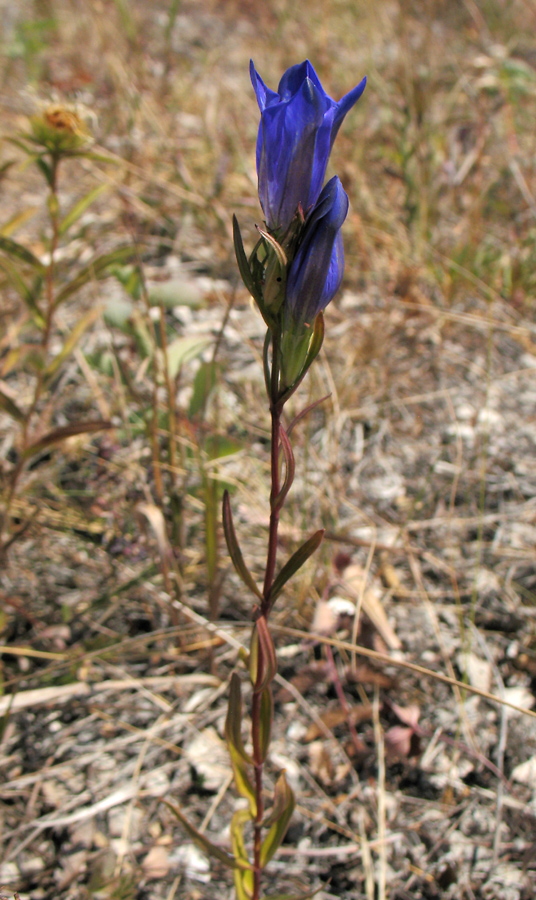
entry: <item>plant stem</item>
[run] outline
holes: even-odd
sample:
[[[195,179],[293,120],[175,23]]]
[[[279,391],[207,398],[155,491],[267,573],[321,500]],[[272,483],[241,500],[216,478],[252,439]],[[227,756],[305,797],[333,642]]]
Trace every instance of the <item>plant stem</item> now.
[[[271,441],[271,489],[270,500],[271,508],[267,557],[260,614],[268,617],[270,606],[270,594],[274,580],[277,557],[278,529],[280,512],[280,506],[277,502],[280,491],[280,424],[282,408],[280,401],[280,334],[275,330],[272,334],[272,358],[270,384]],[[253,871],[254,882],[252,900],[259,900],[261,888],[261,873],[262,822],[264,815],[263,784],[263,769],[264,765],[263,750],[261,746],[261,714],[262,690],[254,690],[252,700],[251,728],[254,766],[256,805],[256,816],[253,824],[254,830],[253,850],[254,854]]]

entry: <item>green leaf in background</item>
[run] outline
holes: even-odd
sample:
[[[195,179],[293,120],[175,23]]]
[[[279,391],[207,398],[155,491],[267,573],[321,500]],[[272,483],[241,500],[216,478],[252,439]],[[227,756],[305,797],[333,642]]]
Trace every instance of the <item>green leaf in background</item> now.
[[[200,355],[212,341],[212,337],[199,335],[193,336],[178,337],[167,346],[167,363],[169,376],[173,379],[177,376],[183,364],[188,361]]]
[[[131,332],[131,319],[134,309],[132,301],[119,295],[108,300],[104,309],[103,314],[104,320],[108,326],[117,328],[123,331]]]
[[[213,460],[232,455],[243,449],[243,445],[238,441],[225,435],[215,434],[207,437],[203,448],[206,455],[209,460]]]
[[[100,184],[84,195],[70,210],[59,224],[59,235],[63,236],[68,230],[84,213],[99,196],[109,189],[108,184]]]
[[[23,278],[17,268],[10,259],[0,256],[0,268],[5,274],[13,287],[17,292],[30,311],[37,327],[41,329],[45,326],[45,320],[37,303],[37,297],[41,291],[42,281],[41,275],[35,279],[33,289],[28,286]]]
[[[58,355],[50,362],[45,371],[48,377],[54,375],[62,364],[71,354],[84,333],[100,316],[103,308],[99,306],[90,309],[79,319],[70,333]]]
[[[149,305],[158,307],[162,306],[166,308],[171,308],[179,306],[186,306],[194,309],[198,309],[205,305],[205,301],[199,286],[195,281],[184,278],[177,278],[164,282],[156,283],[149,285],[148,294]]]
[[[280,593],[287,582],[305,563],[321,544],[324,533],[324,529],[320,529],[311,536],[292,556],[283,567],[275,579],[270,592],[270,604],[272,605],[275,600]]]
[[[274,813],[277,809],[277,815],[275,821],[271,826],[262,844],[260,858],[261,866],[264,868],[279,848],[283,840],[289,825],[295,806],[295,798],[292,790],[286,782],[284,770],[279,777],[274,790]]]
[[[38,207],[30,207],[12,216],[0,229],[0,236],[8,237],[35,215],[37,211]],[[0,172],[3,170],[0,166]]]
[[[212,360],[208,362],[202,362],[194,378],[192,395],[189,407],[189,417],[192,418],[205,409],[209,397],[216,385],[221,371],[221,366]]]
[[[9,256],[29,265],[43,275],[46,268],[37,257],[28,249],[16,241],[4,235],[0,235],[0,249]]]
[[[10,397],[0,388],[0,408],[18,422],[24,422],[26,418],[24,414]]]
[[[88,264],[81,268],[71,281],[56,295],[54,306],[54,310],[73,295],[77,293],[84,285],[91,281],[100,279],[110,274],[110,267],[116,264],[132,258],[135,253],[135,249],[131,246],[124,246],[94,259]]]
[[[227,867],[233,869],[236,867],[237,863],[233,857],[214,844],[193,826],[178,807],[164,799],[165,804],[180,822],[184,829],[196,844],[209,855],[221,862]]]
[[[230,557],[237,572],[246,585],[259,600],[262,600],[262,594],[254,580],[245,563],[239,546],[234,527],[229,495],[228,491],[226,490],[223,497],[223,528]]]

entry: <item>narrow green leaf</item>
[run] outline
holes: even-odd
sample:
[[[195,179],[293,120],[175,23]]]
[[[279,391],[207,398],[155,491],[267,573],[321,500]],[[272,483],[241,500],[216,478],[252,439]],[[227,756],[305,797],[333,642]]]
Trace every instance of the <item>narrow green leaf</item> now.
[[[236,859],[214,844],[193,826],[178,807],[166,800],[162,800],[165,804],[180,822],[184,829],[197,845],[209,855],[223,863],[228,868],[235,869],[237,865]]]
[[[245,584],[255,595],[258,599],[262,601],[262,594],[255,582],[244,561],[237,539],[232,518],[232,513],[228,491],[225,491],[223,497],[223,525],[225,537],[230,557],[237,572]]]
[[[63,219],[59,225],[59,233],[62,237],[68,230],[84,213],[99,196],[109,189],[108,184],[100,184],[84,195],[70,210]]]
[[[234,881],[236,896],[236,900],[251,900],[252,896],[252,891],[248,891],[245,884],[247,872],[244,872],[237,867],[234,871]],[[249,880],[252,880],[250,872],[250,876]]]
[[[282,797],[281,806],[281,810],[279,816],[270,828],[261,846],[260,861],[261,867],[264,868],[279,848],[283,840],[289,825],[295,806],[295,798],[293,792],[287,783],[283,771],[280,776],[276,785],[276,792],[279,788]]]
[[[93,280],[98,280],[106,276],[110,267],[117,263],[123,262],[131,258],[135,255],[135,249],[130,246],[124,246],[101,256],[93,260],[88,264],[80,269],[73,279],[57,294],[54,305],[55,309],[77,292],[86,284]]]
[[[225,727],[225,733],[227,741],[233,746],[246,763],[250,764],[254,763],[251,757],[244,749],[241,734],[242,710],[242,704],[240,678],[236,672],[231,675],[229,701]]]
[[[0,408],[18,422],[24,422],[26,417],[13,400],[6,394],[5,394],[0,387]]]
[[[63,363],[71,354],[84,333],[99,317],[102,311],[102,307],[93,307],[86,312],[78,321],[70,333],[58,355],[50,362],[45,371],[47,376],[49,377],[55,374]]]
[[[245,762],[242,756],[236,749],[232,743],[229,743],[229,750],[236,787],[239,794],[248,800],[251,817],[255,817],[257,808],[255,790],[247,771]]]
[[[270,745],[273,719],[273,699],[270,684],[263,691],[261,699],[260,724],[260,748],[262,760],[265,761],[267,757]]]
[[[324,533],[324,529],[320,529],[311,536],[292,556],[283,567],[275,579],[270,592],[270,604],[272,605],[289,579],[299,570],[320,545],[322,541]]]
[[[251,819],[250,812],[246,809],[241,809],[234,813],[231,822],[231,839],[233,855],[238,864],[234,872],[235,889],[237,896],[237,900],[250,900],[253,894],[253,874],[246,847],[243,830],[244,824]]]
[[[15,258],[29,265],[41,273],[45,273],[45,267],[37,257],[28,249],[16,241],[3,235],[0,235],[0,249],[10,257]]]
[[[49,432],[28,447],[26,449],[22,455],[22,459],[28,459],[52,446],[57,444],[70,437],[82,434],[94,433],[103,430],[107,430],[114,427],[111,422],[103,420],[98,420],[94,421],[82,422],[74,423],[60,427]]]

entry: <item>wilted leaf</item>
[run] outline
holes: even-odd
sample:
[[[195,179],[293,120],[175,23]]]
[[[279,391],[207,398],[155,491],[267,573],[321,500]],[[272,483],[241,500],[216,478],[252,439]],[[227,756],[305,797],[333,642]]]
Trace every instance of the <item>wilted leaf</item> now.
[[[250,679],[256,693],[263,691],[273,680],[277,673],[277,661],[275,648],[265,615],[258,617],[252,633],[249,662]]]
[[[60,427],[49,432],[28,447],[26,449],[22,455],[23,459],[28,459],[40,452],[71,437],[110,429],[114,427],[111,422],[103,420],[74,423]]]
[[[136,508],[137,512],[146,518],[150,525],[155,536],[157,542],[160,555],[164,563],[169,562],[173,554],[168,538],[163,514],[159,507],[151,503],[139,503]]]
[[[279,433],[283,455],[285,462],[285,477],[279,493],[273,502],[272,509],[276,510],[281,508],[293,482],[295,471],[295,461],[290,441],[284,428],[280,425]]]

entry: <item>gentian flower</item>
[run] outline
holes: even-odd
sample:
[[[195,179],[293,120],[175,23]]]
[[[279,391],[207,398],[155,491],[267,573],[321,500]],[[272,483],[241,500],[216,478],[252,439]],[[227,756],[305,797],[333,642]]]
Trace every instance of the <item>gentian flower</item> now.
[[[253,62],[250,63],[250,75],[261,113],[256,152],[260,202],[269,228],[287,230],[300,205],[306,217],[317,201],[321,192],[331,148],[345,116],[357,101],[365,89],[366,77],[337,103],[326,94],[311,63],[307,60],[288,69],[282,77],[277,92],[270,90],[256,72]]]
[[[306,222],[301,243],[288,271],[285,304],[295,323],[312,325],[318,313],[324,310],[339,288],[342,281],[344,266],[344,255],[341,228],[347,214],[349,204],[348,197],[338,177],[334,176],[325,186],[321,193],[317,203]]]

